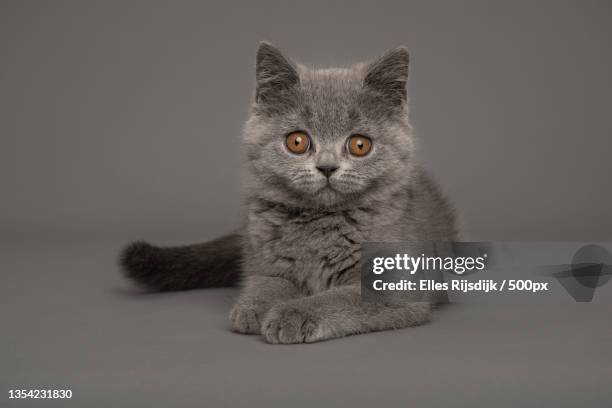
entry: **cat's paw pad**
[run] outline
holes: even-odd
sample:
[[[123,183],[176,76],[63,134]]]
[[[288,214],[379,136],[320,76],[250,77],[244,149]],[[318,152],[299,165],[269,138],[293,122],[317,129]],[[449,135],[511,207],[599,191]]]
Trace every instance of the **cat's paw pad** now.
[[[267,342],[288,344],[313,342],[319,340],[320,336],[320,329],[316,317],[310,313],[297,307],[288,305],[278,305],[270,310],[266,315],[263,321],[261,332]]]
[[[260,334],[261,320],[260,311],[253,305],[242,303],[235,304],[230,313],[230,320],[234,331],[245,334]]]

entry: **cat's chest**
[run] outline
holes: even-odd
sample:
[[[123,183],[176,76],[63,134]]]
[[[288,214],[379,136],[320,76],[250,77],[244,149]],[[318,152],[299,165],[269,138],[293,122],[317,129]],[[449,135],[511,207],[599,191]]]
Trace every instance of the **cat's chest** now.
[[[260,213],[250,222],[254,248],[254,255],[265,262],[262,266],[266,274],[284,277],[292,281],[306,292],[315,293],[335,285],[358,281],[359,277],[358,267],[360,244],[368,238],[370,229],[363,214],[352,212],[338,212],[336,213],[318,213],[288,214]]]

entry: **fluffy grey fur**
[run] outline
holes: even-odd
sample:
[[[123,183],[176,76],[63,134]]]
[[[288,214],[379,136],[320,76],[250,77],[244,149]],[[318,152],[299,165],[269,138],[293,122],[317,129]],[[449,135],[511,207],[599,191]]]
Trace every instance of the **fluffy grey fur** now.
[[[278,49],[267,43],[261,43],[257,52],[256,73],[256,93],[249,118],[244,128],[243,154],[244,223],[240,232],[208,244],[175,248],[156,248],[142,242],[133,244],[124,250],[120,261],[127,275],[149,288],[161,290],[175,290],[229,284],[235,281],[239,257],[242,291],[230,314],[234,331],[260,335],[269,343],[303,343],[373,331],[400,328],[421,324],[429,318],[432,302],[364,303],[360,297],[359,244],[366,241],[449,241],[457,238],[453,213],[435,185],[416,163],[413,130],[409,122],[406,89],[409,53],[402,47],[394,49],[372,62],[341,69],[309,69],[288,60]],[[298,130],[306,132],[311,138],[310,150],[300,155],[292,154],[285,145],[286,135]],[[351,156],[347,150],[347,139],[356,133],[372,139],[372,151],[364,157]],[[328,176],[316,168],[323,166],[338,168]]]

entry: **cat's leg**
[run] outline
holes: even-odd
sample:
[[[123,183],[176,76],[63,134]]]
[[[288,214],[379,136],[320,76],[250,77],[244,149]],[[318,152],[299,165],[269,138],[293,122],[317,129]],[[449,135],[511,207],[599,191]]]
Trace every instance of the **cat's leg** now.
[[[430,304],[426,302],[421,302],[397,304],[389,304],[362,302],[359,285],[337,287],[311,296],[290,300],[273,306],[268,312],[263,320],[261,331],[266,340],[271,343],[295,343],[312,342],[355,334],[382,330],[402,328],[416,325],[426,322],[430,316]]]
[[[280,302],[295,298],[299,295],[299,291],[292,283],[285,279],[276,277],[258,276],[251,276],[246,279],[242,290],[230,313],[230,319],[234,330],[241,333],[250,334],[260,334],[261,323],[265,314],[271,307]]]

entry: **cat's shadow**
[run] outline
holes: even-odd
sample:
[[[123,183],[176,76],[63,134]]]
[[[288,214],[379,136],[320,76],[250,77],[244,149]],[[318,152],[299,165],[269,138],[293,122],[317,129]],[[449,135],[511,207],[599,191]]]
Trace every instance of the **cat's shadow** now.
[[[206,288],[183,291],[161,292],[152,291],[136,287],[123,286],[117,285],[110,288],[109,291],[113,297],[125,300],[150,302],[165,299],[179,297],[189,298],[189,302],[201,303],[209,309],[213,308],[216,312],[223,313],[229,313],[237,295],[237,288]]]

